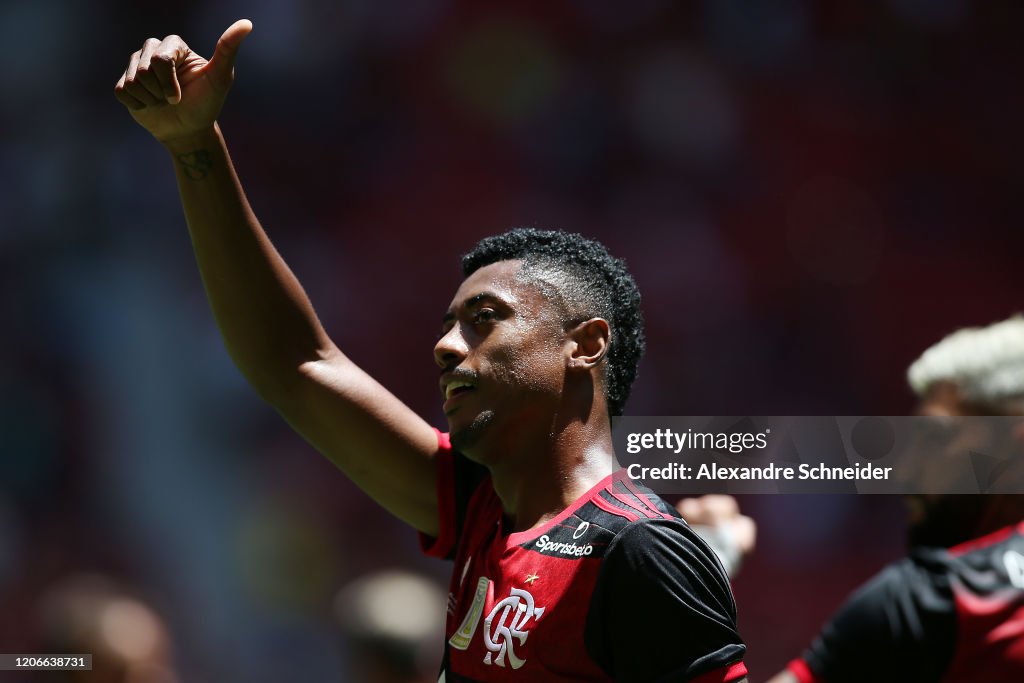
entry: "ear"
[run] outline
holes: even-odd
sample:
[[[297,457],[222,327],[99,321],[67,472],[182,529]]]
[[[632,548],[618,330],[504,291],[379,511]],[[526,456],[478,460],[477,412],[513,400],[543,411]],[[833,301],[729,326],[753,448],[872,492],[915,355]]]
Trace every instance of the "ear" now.
[[[608,322],[601,318],[592,318],[577,325],[568,332],[567,363],[569,370],[588,370],[598,365],[606,354],[610,341],[610,328]]]

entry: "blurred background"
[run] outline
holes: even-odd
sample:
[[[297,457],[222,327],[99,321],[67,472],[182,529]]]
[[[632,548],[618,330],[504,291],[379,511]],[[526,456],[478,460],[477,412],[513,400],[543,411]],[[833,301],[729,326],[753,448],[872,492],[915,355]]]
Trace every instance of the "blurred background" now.
[[[221,122],[250,199],[342,349],[434,424],[444,426],[431,352],[441,317],[460,279],[458,256],[482,237],[518,225],[568,229],[599,239],[629,262],[643,292],[650,348],[626,412],[636,415],[901,415],[913,408],[903,371],[921,350],[955,328],[992,322],[1022,309],[1024,107],[1019,3],[940,0],[811,3],[794,0],[483,2],[444,0],[317,0],[148,3],[5,0],[0,6],[0,40],[10,59],[0,71],[0,611],[0,652],[33,653],[67,642],[78,604],[120,604],[92,630],[149,661],[166,681],[353,681],[354,649],[334,600],[340,589],[374,571],[402,567],[446,585],[449,566],[420,557],[414,535],[378,509],[249,390],[223,349],[194,266],[167,153],[135,124],[113,96],[113,85],[144,38],[177,33],[207,57],[221,31],[240,16],[254,21]],[[891,497],[746,497],[740,504],[760,525],[758,549],[734,584],[753,682],[766,679],[800,651],[846,593],[903,551],[903,508]]]

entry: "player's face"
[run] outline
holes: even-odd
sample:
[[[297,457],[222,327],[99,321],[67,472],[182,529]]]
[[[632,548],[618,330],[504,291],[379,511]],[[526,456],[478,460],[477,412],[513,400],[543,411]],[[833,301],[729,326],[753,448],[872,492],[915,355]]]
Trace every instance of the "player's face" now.
[[[908,507],[908,541],[911,546],[948,546],[971,538],[986,505],[985,497],[977,495],[956,495],[918,494],[905,497]],[[917,415],[925,417],[952,418],[984,414],[983,409],[964,401],[957,387],[950,383],[938,383],[923,397],[916,411]],[[963,453],[965,447],[961,439],[949,452],[956,454]],[[942,453],[936,453],[933,457],[943,457]]]
[[[479,269],[465,280],[456,293],[442,323],[442,335],[434,350],[435,359],[441,370],[441,387],[444,410],[455,447],[476,460],[487,462],[488,453],[519,430],[548,426],[557,408],[564,382],[566,363],[563,353],[565,334],[555,308],[544,297],[538,288],[516,278],[521,261],[501,261]]]

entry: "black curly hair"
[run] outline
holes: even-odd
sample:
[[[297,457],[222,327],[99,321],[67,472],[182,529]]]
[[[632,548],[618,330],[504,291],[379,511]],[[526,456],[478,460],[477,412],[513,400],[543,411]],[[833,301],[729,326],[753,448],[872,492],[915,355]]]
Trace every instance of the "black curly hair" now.
[[[605,246],[576,233],[540,230],[532,228],[518,228],[482,240],[460,261],[466,278],[482,267],[504,260],[522,260],[524,264],[518,275],[542,288],[547,296],[560,302],[564,314],[563,321],[567,328],[593,317],[599,317],[608,321],[611,331],[610,343],[605,358],[605,390],[609,413],[613,416],[621,415],[637,372],[637,367],[645,349],[645,337],[639,290],[624,261],[610,255]]]

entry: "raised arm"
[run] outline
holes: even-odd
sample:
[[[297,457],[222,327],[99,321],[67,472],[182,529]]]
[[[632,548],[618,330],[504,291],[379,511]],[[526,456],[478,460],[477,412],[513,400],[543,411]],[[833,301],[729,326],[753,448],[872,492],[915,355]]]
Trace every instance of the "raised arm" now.
[[[274,406],[303,436],[384,507],[419,530],[436,535],[439,527],[433,456],[438,450],[436,434],[422,419],[341,353],[325,332],[303,288],[268,239],[247,201],[216,121],[234,77],[233,65],[240,45],[253,28],[249,20],[240,20],[224,31],[209,61],[191,50],[180,37],[150,38],[132,58],[114,91],[136,121],[166,147],[173,159],[181,198],[200,272],[216,319],[231,357],[262,397]]]

